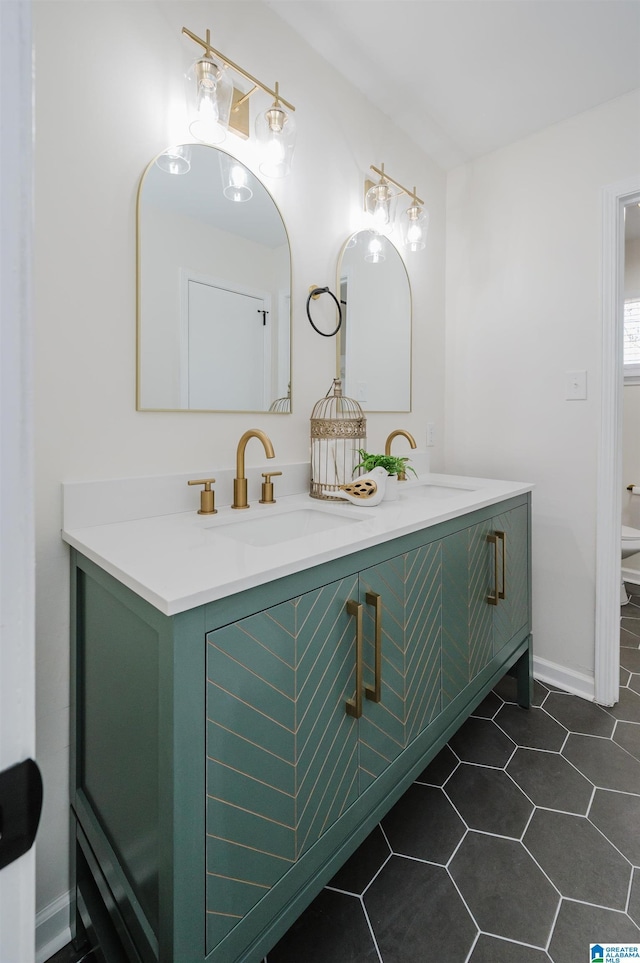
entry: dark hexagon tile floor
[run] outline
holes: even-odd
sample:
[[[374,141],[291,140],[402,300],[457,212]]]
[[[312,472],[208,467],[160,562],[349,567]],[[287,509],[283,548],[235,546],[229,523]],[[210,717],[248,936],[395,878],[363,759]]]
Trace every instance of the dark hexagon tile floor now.
[[[580,963],[589,959],[589,944],[606,942],[635,943],[640,940],[640,930],[626,914],[609,909],[572,901],[563,900],[554,928],[553,934],[549,947],[549,954],[553,963]],[[610,940],[606,933],[613,934]]]
[[[516,679],[506,676],[422,773],[377,828],[329,883],[334,899],[321,901],[317,916],[305,914],[264,963],[422,963],[432,959],[452,963],[579,963],[588,960],[589,942],[640,942],[640,728],[625,708],[636,695],[628,686],[621,689],[622,713],[603,708],[536,681],[533,710],[522,710],[516,703]],[[622,661],[636,669],[636,653],[627,648]],[[353,924],[359,949],[342,929]],[[640,605],[635,618],[626,620],[640,634]],[[628,669],[628,682],[640,676]]]
[[[586,817],[537,808],[523,838],[523,844],[563,897],[587,903],[606,905],[618,910],[625,910],[630,883],[631,865]]]
[[[477,927],[455,887],[450,876],[444,868],[421,862],[393,856],[364,895],[364,902],[377,943],[381,959],[386,963],[403,963],[432,960],[450,963],[466,960],[478,933]],[[342,956],[327,957],[326,963],[342,962]],[[304,956],[294,958],[304,960]]]
[[[550,693],[544,705],[544,710],[571,732],[610,738],[615,727],[615,723],[610,714],[598,705],[567,695],[555,693]]]
[[[640,698],[631,686],[640,681],[635,650],[640,649],[640,605],[627,606],[620,638],[623,668],[629,666],[619,708],[603,709],[538,681],[534,684],[534,710],[517,707],[515,679],[507,675],[423,772],[268,955],[263,963],[453,963],[581,963],[589,959],[589,942],[640,942],[640,724],[635,715]],[[73,963],[81,957],[60,952],[54,963]]]
[[[381,821],[381,825],[393,853],[444,865],[447,863],[466,832],[466,827],[441,789],[414,783]]]
[[[559,902],[559,894],[519,841],[473,832],[469,832],[450,863],[450,872],[481,931],[542,948],[546,947]]]
[[[505,704],[498,713],[494,720],[501,729],[520,747],[543,749],[554,751],[560,751],[568,735],[568,730],[549,715],[544,708],[533,707],[529,710],[523,709],[519,706]]]
[[[517,963],[547,963],[550,959],[547,953],[541,950],[512,942],[481,934],[469,959],[469,963]]]
[[[508,765],[506,770],[535,806],[586,815],[594,790],[593,784],[587,779],[559,753],[519,748],[514,755]]]
[[[446,783],[445,792],[469,828],[488,833],[520,839],[533,811],[533,805],[508,775],[501,770],[463,763]]]
[[[640,761],[640,725],[633,723],[627,723],[620,720],[616,726],[613,737],[613,741],[636,759]]]
[[[448,744],[461,761],[468,762],[500,768],[504,768],[516,747],[514,742],[490,720],[470,717],[461,727]]]
[[[640,866],[640,796],[597,789],[588,814],[589,819],[612,844],[635,866]],[[629,829],[635,825],[636,833],[630,833]]]

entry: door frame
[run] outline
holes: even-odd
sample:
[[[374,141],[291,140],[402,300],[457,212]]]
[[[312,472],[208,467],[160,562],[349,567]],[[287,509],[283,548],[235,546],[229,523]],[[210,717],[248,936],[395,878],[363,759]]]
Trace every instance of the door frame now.
[[[602,313],[601,398],[598,455],[596,541],[596,582],[594,699],[601,705],[613,705],[619,699],[619,626],[621,550],[620,546],[622,465],[623,335],[622,326],[624,291],[624,206],[640,198],[640,174],[623,182],[606,186],[602,193]]]
[[[0,532],[0,659],[0,771],[35,755],[35,701],[34,476],[31,258],[33,238],[32,211],[33,144],[32,9],[30,0],[0,4],[0,113],[3,119],[0,140],[0,200],[2,216],[0,227]],[[0,871],[0,959],[29,962],[35,957],[35,847]]]
[[[180,268],[180,299],[179,344],[180,364],[179,377],[180,385],[179,390],[180,408],[190,409],[189,400],[189,283],[193,282],[262,301],[270,318],[273,318],[270,292],[265,290],[238,283],[231,283],[222,279],[187,268]],[[270,402],[275,397],[272,382],[272,324],[263,326],[263,395],[262,410],[268,411]]]

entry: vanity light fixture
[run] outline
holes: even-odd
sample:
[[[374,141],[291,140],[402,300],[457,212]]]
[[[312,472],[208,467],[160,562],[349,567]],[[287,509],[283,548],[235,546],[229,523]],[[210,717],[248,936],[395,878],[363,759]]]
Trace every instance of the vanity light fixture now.
[[[204,52],[194,63],[186,75],[190,117],[189,129],[195,138],[205,143],[221,143],[229,129],[243,138],[249,138],[249,98],[258,88],[274,98],[273,104],[257,116],[255,125],[256,137],[263,155],[259,165],[261,171],[269,177],[281,177],[289,173],[295,142],[295,123],[291,114],[296,108],[280,96],[278,82],[274,91],[211,46],[209,28],[204,40],[183,26],[182,32],[203,48]],[[235,87],[228,74],[233,70],[254,86],[245,93]]]
[[[182,175],[188,173],[191,167],[190,154],[190,147],[187,145],[179,145],[167,149],[156,158],[156,164],[159,168],[167,173],[174,175]]]
[[[380,180],[376,183],[365,180],[365,208],[372,217],[371,229],[378,234],[389,234],[394,225],[395,213],[394,209],[398,197],[405,193],[412,201],[408,209],[401,214],[400,221],[403,243],[408,251],[418,251],[425,247],[429,217],[423,206],[425,202],[417,196],[415,185],[411,191],[386,174],[383,163],[380,168],[372,165],[370,169],[379,176]],[[366,260],[375,260],[367,254]],[[396,188],[395,192],[391,186]]]
[[[385,255],[384,244],[379,235],[374,232],[371,232],[371,237],[367,246],[367,252],[365,255],[365,261],[372,263],[379,263],[385,260]]]
[[[377,185],[369,181],[365,181],[365,208],[372,218],[372,229],[379,234],[388,234],[392,230],[394,222],[396,199],[398,195],[390,187],[389,180],[384,171],[384,163],[380,170],[372,167],[381,177]]]
[[[426,236],[428,228],[429,216],[417,199],[414,188],[411,205],[401,216],[401,220],[402,244],[410,251],[417,251],[426,247]]]
[[[253,191],[248,182],[249,173],[246,167],[228,154],[219,151],[219,159],[224,195],[227,199],[233,202],[244,202],[250,200],[253,195]]]
[[[263,174],[272,177],[282,177],[289,173],[293,151],[295,147],[296,128],[294,119],[282,107],[282,102],[279,96],[279,85],[276,81],[275,88],[275,99],[272,106],[257,116],[255,125],[256,133],[262,157],[259,167]]]

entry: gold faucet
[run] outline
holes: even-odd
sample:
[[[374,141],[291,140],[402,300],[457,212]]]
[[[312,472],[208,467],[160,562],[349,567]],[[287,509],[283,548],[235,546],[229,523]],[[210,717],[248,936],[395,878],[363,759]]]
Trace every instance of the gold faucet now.
[[[259,429],[249,429],[240,438],[237,449],[236,476],[234,480],[234,500],[231,508],[236,509],[245,509],[249,507],[247,499],[247,480],[245,477],[245,451],[246,445],[249,439],[254,437],[259,439],[263,444],[267,457],[271,459],[275,457],[273,446],[265,432]]]
[[[403,429],[397,429],[390,433],[385,443],[385,456],[391,456],[391,444],[394,438],[398,436],[403,436],[408,440],[411,448],[415,449],[417,446],[415,439],[409,432]],[[402,481],[406,481],[406,473],[401,471],[398,475],[398,480]]]

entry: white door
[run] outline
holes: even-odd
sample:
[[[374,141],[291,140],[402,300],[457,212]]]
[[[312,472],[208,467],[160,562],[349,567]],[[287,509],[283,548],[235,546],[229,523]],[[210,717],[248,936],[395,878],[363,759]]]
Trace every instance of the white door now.
[[[31,4],[27,1],[18,3],[0,3],[0,113],[3,127],[0,136],[0,206],[3,216],[0,225],[0,773],[27,759],[35,754],[34,597],[33,577],[34,559],[32,462],[31,351],[30,282],[32,146],[31,117]],[[0,960],[9,963],[31,963],[34,958],[35,908],[35,861],[33,848],[0,871]]]
[[[189,409],[262,411],[266,409],[266,383],[269,316],[264,299],[191,279],[188,285],[188,359]]]

